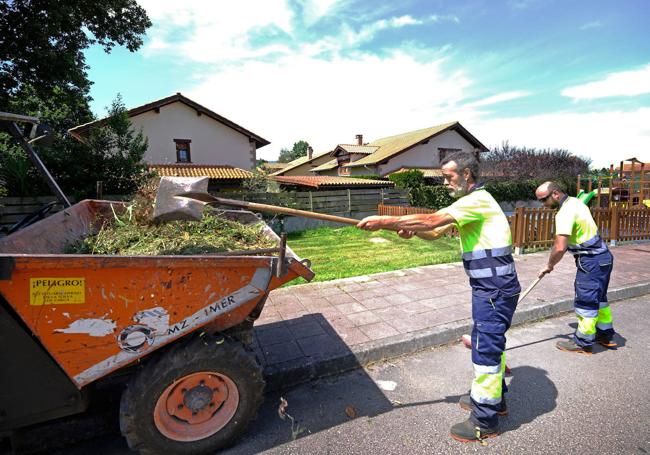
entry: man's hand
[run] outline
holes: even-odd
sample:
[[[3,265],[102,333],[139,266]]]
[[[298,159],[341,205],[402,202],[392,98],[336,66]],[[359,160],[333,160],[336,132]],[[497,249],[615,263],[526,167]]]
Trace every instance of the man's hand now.
[[[361,229],[371,231],[376,231],[383,228],[387,226],[392,217],[382,216],[370,216],[361,220],[356,226]]]
[[[400,237],[406,239],[410,239],[416,234],[414,231],[404,230],[399,230],[397,233]]]
[[[539,273],[538,276],[538,278],[542,278],[544,275],[548,274],[553,271],[554,267],[550,265],[547,264]]]

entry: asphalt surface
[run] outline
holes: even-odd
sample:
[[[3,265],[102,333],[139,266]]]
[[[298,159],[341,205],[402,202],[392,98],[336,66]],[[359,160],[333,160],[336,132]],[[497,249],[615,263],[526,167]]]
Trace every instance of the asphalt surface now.
[[[648,376],[650,372],[650,340],[647,327],[650,320],[650,295],[612,303],[620,347],[616,350],[595,349],[592,357],[558,351],[553,344],[573,331],[576,319],[570,315],[513,328],[508,334],[507,362],[513,373],[507,380],[510,390],[507,396],[510,414],[501,420],[502,435],[488,441],[488,446],[458,443],[449,437],[449,426],[466,418],[468,414],[457,405],[459,397],[468,391],[472,375],[470,352],[458,343],[375,365],[337,376],[310,382],[287,391],[268,394],[257,419],[234,447],[221,453],[240,455],[263,453],[274,454],[447,454],[454,453],[517,454],[650,454],[650,397]],[[114,435],[97,439],[57,452],[63,454],[125,455],[130,453],[121,437]],[[277,413],[281,395],[289,403],[286,412],[293,418],[280,419]]]

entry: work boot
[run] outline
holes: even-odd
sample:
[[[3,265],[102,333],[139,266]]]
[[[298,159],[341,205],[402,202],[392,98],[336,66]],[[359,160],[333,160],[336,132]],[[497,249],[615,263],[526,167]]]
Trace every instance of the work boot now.
[[[587,355],[592,355],[592,347],[584,347],[577,345],[573,339],[570,340],[556,342],[556,347],[561,350],[564,351],[582,354]]]
[[[608,336],[604,334],[598,333],[596,335],[596,341],[603,346],[609,348],[615,348],[618,346],[616,341],[613,338],[613,336]]]
[[[450,432],[451,437],[456,440],[462,442],[481,442],[485,439],[495,437],[499,435],[498,427],[492,428],[481,428],[469,420],[453,425]]]
[[[460,397],[459,403],[460,407],[465,410],[470,411],[472,410],[472,405],[470,395],[464,395]],[[500,416],[504,416],[508,415],[507,404],[506,406],[505,396],[502,396],[501,407],[497,414]]]

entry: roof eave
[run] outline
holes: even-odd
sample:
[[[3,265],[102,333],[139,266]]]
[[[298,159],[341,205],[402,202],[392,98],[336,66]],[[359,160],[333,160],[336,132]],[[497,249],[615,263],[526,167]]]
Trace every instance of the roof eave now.
[[[258,149],[270,144],[270,141],[263,138],[203,106],[193,101],[179,93],[141,106],[139,106],[126,111],[129,117],[133,117],[149,111],[177,102],[181,102],[194,109],[199,113],[207,115],[213,119],[239,132],[255,142]],[[68,132],[77,139],[84,142],[81,138],[85,133],[98,124],[106,122],[108,118],[104,118],[72,128]]]

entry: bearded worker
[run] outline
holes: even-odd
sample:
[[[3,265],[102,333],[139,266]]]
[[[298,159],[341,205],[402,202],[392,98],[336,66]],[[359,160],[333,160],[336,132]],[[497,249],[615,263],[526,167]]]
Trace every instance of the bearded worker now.
[[[460,407],[471,411],[469,419],[451,427],[451,437],[462,442],[476,442],[499,435],[498,416],[508,414],[503,393],[507,391],[504,379],[506,332],[510,326],[521,288],[518,281],[513,258],[511,233],[507,219],[497,202],[478,182],[480,173],[478,160],[472,153],[458,152],[448,156],[441,164],[444,183],[452,196],[457,199],[453,204],[432,214],[420,214],[397,217],[387,216],[371,216],[360,221],[357,226],[362,229],[369,230],[387,229],[396,230],[401,237],[410,238],[417,232],[426,232],[454,223],[460,235],[463,262],[472,290],[472,357],[474,376],[470,394],[460,398]]]
[[[614,339],[615,334],[611,311],[607,298],[607,292],[613,265],[613,256],[598,233],[598,229],[589,209],[585,204],[576,198],[567,196],[557,183],[549,181],[539,186],[536,191],[536,198],[548,208],[558,209],[555,218],[555,239],[547,264],[539,273],[540,277],[553,271],[554,267],[562,258],[567,250],[574,255],[576,268],[574,307],[578,321],[578,325],[571,339],[557,342],[557,348],[564,351],[585,354],[590,354],[595,341],[608,348],[615,348],[617,344]]]

